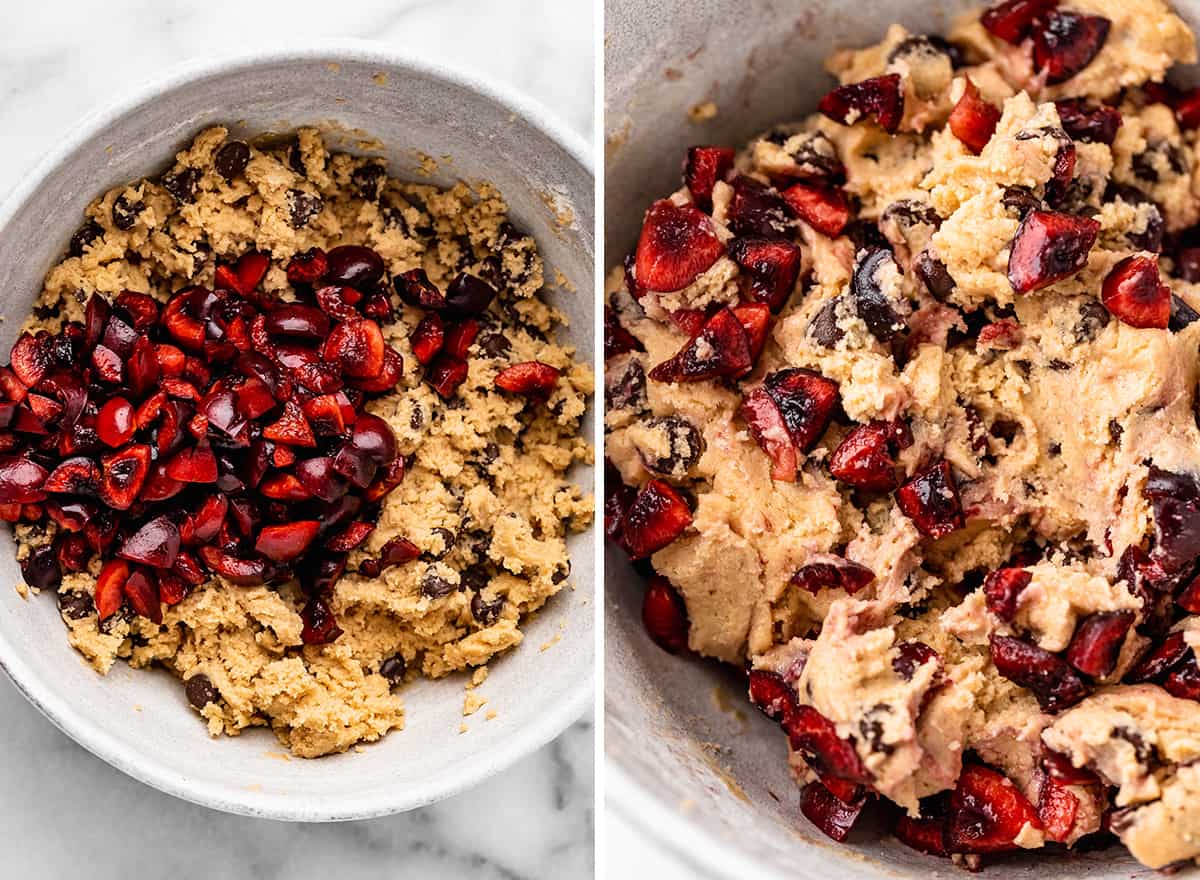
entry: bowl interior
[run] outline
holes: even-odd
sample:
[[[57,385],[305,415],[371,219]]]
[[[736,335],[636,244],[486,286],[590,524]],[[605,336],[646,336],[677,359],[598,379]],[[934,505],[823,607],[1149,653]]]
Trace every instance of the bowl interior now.
[[[185,73],[104,118],[92,120],[40,179],[29,180],[0,216],[0,288],[4,293],[0,351],[12,343],[49,267],[59,258],[90,200],[116,183],[159,172],[203,127],[221,122],[245,137],[314,123],[324,130],[331,148],[383,156],[394,175],[445,185],[458,179],[493,182],[508,200],[514,224],[536,235],[549,268],[560,270],[578,292],[557,291],[550,298],[571,320],[565,335],[588,364],[593,359],[593,181],[585,155],[536,109],[428,65],[355,49],[281,55]],[[527,624],[525,645],[492,663],[492,675],[480,691],[498,716],[486,722],[482,712],[467,720],[469,732],[460,736],[464,676],[416,683],[404,690],[408,726],[377,744],[316,761],[283,760],[284,750],[269,731],[249,731],[236,739],[211,740],[186,703],[183,689],[167,672],[137,672],[119,663],[106,679],[95,674],[68,645],[53,598],[45,595],[23,601],[12,588],[0,590],[0,660],[20,689],[70,735],[108,761],[150,784],[191,800],[237,812],[305,820],[351,818],[415,807],[455,792],[506,766],[559,733],[589,703],[594,662],[591,535],[583,533],[570,542],[575,590],[565,590]],[[0,539],[0,581],[11,586],[20,580],[10,535],[5,529]],[[418,172],[422,153],[438,160],[432,177]],[[591,490],[591,468],[580,468],[572,477]]]
[[[606,672],[605,729],[611,805],[699,866],[729,876],[847,877],[954,875],[958,871],[947,862],[927,858],[878,833],[856,832],[849,846],[836,846],[799,815],[797,787],[786,770],[786,746],[777,726],[747,704],[740,674],[714,664],[668,656],[646,638],[640,620],[642,582],[621,552],[606,548],[605,666]],[[606,147],[605,266],[615,265],[634,247],[647,204],[678,186],[681,159],[688,146],[704,143],[738,145],[770,125],[807,116],[834,82],[823,69],[823,59],[834,47],[866,45],[881,38],[889,23],[899,21],[915,32],[944,32],[956,14],[980,2],[888,0],[863,6],[834,2],[775,3],[770,0],[609,0],[606,24]],[[1005,864],[1005,877],[1128,877],[1137,864],[1113,850],[1087,855],[1028,857]],[[714,120],[698,125],[688,120],[687,108],[710,99],[720,108]],[[1200,2],[1174,3],[1193,27],[1200,23]]]

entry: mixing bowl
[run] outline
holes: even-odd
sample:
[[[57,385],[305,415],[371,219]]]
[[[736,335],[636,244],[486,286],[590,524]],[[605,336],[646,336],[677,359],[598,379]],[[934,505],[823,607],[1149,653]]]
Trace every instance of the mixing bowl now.
[[[849,845],[835,845],[799,814],[798,789],[787,771],[785,739],[776,725],[747,704],[742,676],[716,665],[667,655],[647,639],[640,621],[642,583],[620,550],[606,548],[605,658],[606,776],[609,807],[674,850],[699,870],[733,878],[764,877],[813,878],[958,876],[951,863],[926,857],[879,833],[856,832]],[[877,43],[891,22],[900,22],[916,33],[945,32],[955,16],[978,2],[893,0],[862,4],[808,0],[609,0],[606,24],[606,145],[605,266],[614,266],[634,247],[647,205],[679,186],[681,161],[688,146],[700,143],[738,145],[775,123],[807,116],[833,83],[822,63],[833,48]],[[1082,855],[1026,856],[988,869],[988,875],[1007,878],[1125,878],[1145,871],[1119,849]],[[710,101],[717,105],[717,117],[699,124],[688,117],[688,108]],[[1200,22],[1199,2],[1177,2],[1175,6],[1194,29]]]
[[[363,46],[342,45],[210,62],[178,71],[78,126],[0,208],[0,288],[4,294],[0,349],[7,352],[41,287],[43,275],[60,258],[89,201],[117,183],[161,172],[200,129],[221,122],[243,137],[317,124],[332,148],[383,156],[394,175],[444,185],[459,179],[492,181],[507,198],[513,223],[535,235],[549,268],[559,270],[579,293],[558,292],[550,297],[572,322],[564,336],[590,364],[593,353],[593,178],[587,146],[536,106],[459,71]],[[98,676],[70,647],[54,599],[46,594],[23,601],[11,587],[21,578],[7,529],[0,539],[0,627],[0,664],[29,700],[76,741],[121,770],[168,793],[222,810],[290,820],[319,821],[366,817],[413,808],[460,791],[543,745],[579,716],[591,700],[594,659],[592,535],[578,535],[570,542],[575,590],[566,590],[527,623],[525,645],[492,663],[492,673],[482,692],[498,716],[469,718],[469,732],[460,736],[463,677],[417,682],[403,689],[408,727],[362,749],[313,761],[281,760],[284,751],[269,730],[251,730],[236,738],[210,739],[176,680],[164,671],[134,671],[119,663],[107,677]],[[429,177],[422,173],[422,155],[436,158],[438,170]],[[572,477],[590,490],[591,470],[580,468]]]

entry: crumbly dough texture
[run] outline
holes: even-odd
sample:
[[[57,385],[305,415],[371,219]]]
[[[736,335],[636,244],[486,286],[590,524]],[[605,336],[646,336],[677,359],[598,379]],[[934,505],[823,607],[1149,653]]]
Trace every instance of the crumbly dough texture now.
[[[405,681],[479,667],[522,640],[521,621],[569,583],[570,565],[564,536],[590,526],[593,500],[566,476],[573,463],[592,461],[592,450],[578,428],[594,385],[591,371],[553,338],[564,317],[539,298],[544,272],[535,241],[508,224],[503,197],[488,184],[441,189],[387,177],[382,161],[329,151],[317,129],[299,129],[294,138],[253,144],[244,172],[227,181],[214,167],[215,154],[230,137],[223,127],[201,132],[164,176],[116,187],[88,206],[91,242],[50,270],[28,329],[57,329],[63,321],[82,320],[85,301],[94,291],[113,296],[128,288],[164,299],[187,284],[211,285],[216,262],[258,249],[273,258],[262,288],[291,299],[284,268],[292,255],[310,248],[363,243],[381,254],[389,276],[420,266],[442,288],[460,270],[502,281],[470,356],[470,376],[448,403],[425,384],[407,339],[421,313],[405,305],[383,334],[404,357],[404,378],[396,391],[367,405],[390,423],[409,466],[403,483],[386,498],[375,533],[348,560],[348,573],[396,535],[406,537],[423,550],[421,559],[387,569],[375,580],[350,572],[337,583],[331,604],[344,634],[329,646],[302,645],[299,587],[241,587],[215,579],[166,610],[161,627],[141,617],[117,616],[100,625],[94,610],[77,618],[64,614],[70,642],[102,674],[121,658],[136,668],[159,664],[185,680],[203,673],[221,695],[201,711],[213,736],[268,724],[295,755],[312,757],[345,750],[404,726],[403,702],[379,669],[386,659],[402,657]],[[564,377],[543,407],[494,390],[493,377],[511,363],[537,359],[559,369]],[[53,537],[52,525],[16,527],[20,558]],[[100,561],[93,560],[91,572],[65,575],[59,594],[92,594]],[[430,570],[458,588],[441,598],[423,597],[419,583]],[[470,610],[476,594],[486,603],[503,603],[495,621],[481,625]],[[180,200],[162,182],[194,174],[194,192]],[[130,228],[119,228],[113,214],[119,199],[118,214],[137,213]]]
[[[793,162],[787,150],[803,142],[840,158],[860,218],[879,222],[903,275],[891,281],[910,306],[911,345],[899,364],[854,313],[837,312],[841,339],[829,348],[817,342],[808,328],[825,305],[848,290],[856,248],[848,236],[831,239],[796,221],[804,264],[797,290],[776,320],[755,372],[736,386],[716,381],[670,384],[646,378],[688,340],[665,316],[674,309],[738,301],[737,267],[724,257],[685,290],[633,298],[619,269],[608,277],[608,303],[645,348],[607,361],[606,453],[628,485],[646,483],[645,426],[650,419],[684,419],[699,431],[703,448],[684,476],[668,476],[694,496],[694,524],[650,561],[681,593],[689,611],[691,648],[700,654],[778,672],[855,743],[878,791],[916,814],[919,798],[953,788],[968,749],[1001,768],[1037,802],[1036,757],[1043,741],[1120,785],[1125,812],[1113,828],[1138,859],[1154,868],[1200,856],[1200,704],[1173,698],[1156,685],[1107,687],[1058,717],[1043,713],[1031,693],[999,675],[987,651],[992,633],[1026,636],[1052,652],[1064,650],[1079,619],[1095,611],[1142,608],[1115,572],[1121,553],[1153,532],[1153,517],[1143,492],[1150,458],[1167,471],[1200,471],[1200,433],[1193,410],[1200,376],[1200,322],[1178,333],[1135,329],[1108,315],[1098,299],[1101,280],[1117,261],[1137,251],[1151,206],[1102,197],[1109,182],[1137,187],[1157,204],[1168,233],[1194,226],[1200,217],[1197,133],[1181,132],[1170,109],[1143,101],[1137,86],[1162,80],[1169,66],[1197,59],[1192,33],[1160,0],[1066,0],[1059,8],[1101,14],[1113,22],[1108,44],[1083,74],[1049,89],[1034,77],[1027,51],[992,39],[973,13],[947,36],[966,52],[966,66],[957,70],[939,55],[915,68],[887,57],[910,33],[894,24],[879,45],[833,53],[827,68],[845,84],[896,71],[903,76],[906,114],[895,137],[870,122],[844,126],[817,114],[766,132],[738,153],[734,169],[766,183]],[[916,439],[897,459],[909,477],[926,461],[944,456],[956,470],[968,526],[939,542],[924,539],[888,496],[864,499],[830,477],[825,462],[849,429],[837,420],[802,462],[795,483],[772,481],[769,461],[737,414],[742,392],[788,365],[810,368],[838,382],[844,414],[857,423],[905,418]],[[1059,127],[1055,97],[1110,98],[1121,89],[1122,124],[1114,145],[1077,142],[1078,210],[1096,215],[1102,231],[1083,271],[1034,294],[1015,296],[1006,275],[1009,247],[1020,218],[1002,204],[1005,187],[1023,186],[1040,195],[1051,176],[1058,146],[1042,129]],[[1011,624],[988,613],[978,584],[1031,540],[1043,555]],[[972,155],[944,125],[967,75],[1003,114],[982,155]],[[871,568],[877,580],[855,596],[827,588],[814,595],[788,584],[792,574],[815,555],[833,552]],[[1016,316],[1023,338],[1008,352],[946,341],[968,317]],[[940,653],[949,685],[935,688],[924,666],[907,682],[892,667],[896,644],[922,640]],[[943,261],[956,284],[944,302],[935,301],[912,276],[910,262],[925,249]],[[936,211],[939,222],[889,226],[884,211],[902,200]],[[1100,828],[1102,806],[1083,796],[1069,843]],[[731,187],[718,181],[713,194],[713,225],[724,242]],[[1121,725],[1142,731],[1150,752],[1140,755],[1110,733]],[[1131,629],[1112,681],[1129,669],[1144,643]],[[1176,296],[1200,310],[1200,286],[1167,277]],[[798,775],[813,778],[802,759],[792,755]],[[685,187],[671,196],[680,205],[692,199]],[[1020,839],[1021,846],[1042,845],[1035,834]]]

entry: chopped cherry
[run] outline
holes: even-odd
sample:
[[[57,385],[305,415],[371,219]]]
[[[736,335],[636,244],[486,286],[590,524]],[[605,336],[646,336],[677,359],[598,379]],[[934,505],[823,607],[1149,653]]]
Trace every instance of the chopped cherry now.
[[[1093,678],[1104,678],[1111,674],[1115,666],[1126,635],[1134,622],[1135,614],[1131,611],[1095,612],[1083,619],[1078,625],[1067,651],[1067,661],[1081,672]]]
[[[1020,293],[1032,292],[1075,274],[1086,265],[1088,254],[1096,240],[1100,226],[1095,219],[1033,209],[1023,219],[1011,244],[1008,268],[1008,278],[1014,291]]]
[[[1026,825],[1038,830],[1042,827],[1036,810],[1012,781],[997,771],[978,765],[968,765],[963,767],[952,798],[952,805],[956,811],[949,825],[949,850],[968,853],[984,853],[1004,851],[1016,848],[1016,840]]]
[[[1032,643],[1008,636],[992,635],[990,645],[992,659],[1001,675],[1032,691],[1043,709],[1049,712],[1056,712],[1070,707],[1087,696],[1089,689],[1074,669],[1064,660]]]
[[[819,111],[837,122],[849,125],[866,116],[874,116],[879,125],[889,133],[895,133],[903,117],[904,97],[901,88],[901,78],[899,74],[888,74],[855,83],[839,86],[824,96],[818,106]]]
[[[840,481],[863,490],[879,492],[891,491],[897,487],[896,466],[890,451],[888,431],[882,424],[872,423],[855,427],[841,442],[829,460],[830,473]]]
[[[1005,622],[1011,622],[1015,616],[1020,596],[1032,579],[1032,574],[1023,568],[1007,567],[990,572],[985,578],[983,587],[987,609]]]
[[[646,631],[653,641],[669,653],[680,653],[686,651],[688,640],[688,619],[686,606],[682,598],[666,578],[657,576],[651,579],[643,598],[642,617]]]
[[[812,561],[808,562],[795,572],[791,578],[791,583],[815,595],[824,589],[842,589],[852,596],[875,580],[875,574],[870,568],[851,560],[829,554],[820,554]]]
[[[1107,18],[1057,10],[1049,12],[1043,25],[1034,29],[1034,49],[1033,56],[1035,67],[1044,72],[1047,85],[1055,85],[1070,79],[1088,66],[1104,46],[1112,23]]]
[[[742,292],[747,299],[767,304],[772,312],[779,312],[792,294],[801,269],[802,255],[800,247],[792,242],[779,239],[746,237],[733,240],[729,247],[729,254],[745,273],[742,279]]]
[[[984,28],[998,38],[1015,45],[1019,43],[1029,35],[1035,23],[1058,4],[1058,0],[1008,0],[986,10],[982,15],[980,21]]]
[[[743,399],[739,413],[747,425],[755,441],[772,462],[771,476],[774,481],[794,482],[798,465],[798,453],[789,433],[781,411],[775,400],[764,387],[752,389]]]
[[[317,536],[321,524],[315,520],[305,520],[263,527],[255,543],[255,551],[276,562],[289,562],[301,556]]]
[[[444,340],[444,324],[442,319],[437,313],[430,313],[425,315],[417,325],[410,338],[410,342],[414,355],[419,363],[423,365],[428,365],[442,348]]]
[[[781,721],[797,710],[798,704],[795,689],[791,686],[777,673],[766,670],[751,669],[747,676],[750,701],[771,719]]]
[[[1101,143],[1111,146],[1122,123],[1122,116],[1119,110],[1106,104],[1090,104],[1084,99],[1057,100],[1055,103],[1063,128],[1074,141]]]
[[[1167,329],[1170,322],[1172,307],[1172,295],[1169,287],[1161,283],[1156,255],[1138,254],[1125,258],[1117,263],[1105,278],[1102,287],[1102,300],[1106,308],[1123,323],[1136,328]]]
[[[621,540],[631,558],[636,559],[647,557],[673,542],[692,523],[692,513],[686,502],[668,483],[656,479],[648,482],[638,494],[624,516],[621,528]]]
[[[1179,665],[1188,654],[1189,648],[1183,632],[1175,632],[1170,634],[1139,661],[1135,667],[1126,674],[1124,680],[1129,683],[1142,683],[1159,679]]]
[[[637,248],[635,269],[638,284],[650,291],[675,291],[688,286],[701,274],[712,266],[725,251],[714,230],[710,219],[697,208],[689,206],[678,206],[668,200],[661,200],[654,203],[647,213]]]
[[[789,434],[798,450],[802,452],[810,452],[820,440],[840,404],[840,397],[837,383],[813,371],[802,368],[789,368],[769,374],[765,377],[763,386],[775,401],[778,406]]]
[[[969,78],[965,80],[964,91],[949,116],[948,125],[951,131],[972,153],[979,154],[991,139],[1000,118],[1000,109],[984,99],[973,82]]]
[[[707,319],[699,334],[674,356],[651,370],[649,375],[652,380],[663,382],[696,382],[721,377],[737,377],[749,371],[753,363],[749,340],[745,329],[734,313],[727,308],[723,308]]]
[[[965,519],[956,482],[949,464],[945,459],[941,459],[900,487],[895,494],[898,506],[911,519],[922,534],[934,539],[940,539],[965,526]]]
[[[856,823],[866,802],[866,796],[861,796],[848,804],[830,792],[822,782],[817,781],[806,784],[801,793],[800,807],[802,814],[828,837],[838,842],[843,842]]]
[[[530,361],[512,365],[499,373],[495,379],[496,386],[502,390],[536,398],[544,398],[553,391],[561,375],[558,369],[538,361]]]
[[[722,180],[733,165],[735,153],[731,148],[707,146],[695,146],[688,149],[684,170],[684,182],[698,207],[707,211],[711,206],[713,188],[717,182]]]
[[[836,238],[842,233],[850,219],[850,206],[843,190],[837,187],[817,184],[795,183],[781,194],[797,217],[819,232],[831,238]]]

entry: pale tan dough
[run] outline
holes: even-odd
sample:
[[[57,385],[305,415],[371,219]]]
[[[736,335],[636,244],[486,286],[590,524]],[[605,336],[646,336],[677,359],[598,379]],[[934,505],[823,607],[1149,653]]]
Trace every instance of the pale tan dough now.
[[[120,658],[135,667],[162,664],[183,679],[206,674],[221,696],[201,711],[212,733],[235,735],[248,726],[270,726],[293,753],[307,758],[342,751],[403,726],[403,702],[378,670],[387,658],[401,657],[409,680],[479,667],[522,640],[521,622],[570,582],[565,536],[588,528],[593,516],[592,499],[566,476],[573,464],[592,461],[592,450],[578,427],[594,385],[590,370],[553,337],[563,317],[540,298],[544,270],[533,239],[511,229],[502,195],[487,184],[439,189],[378,174],[378,198],[360,190],[355,175],[382,162],[329,151],[316,129],[300,129],[291,141],[254,143],[246,170],[229,182],[214,170],[214,156],[230,136],[221,126],[202,131],[177,157],[171,172],[198,169],[195,199],[181,204],[157,180],[146,179],[112,189],[86,209],[101,232],[79,255],[66,258],[49,272],[30,327],[56,329],[64,320],[81,320],[88,295],[134,289],[163,299],[187,284],[211,284],[216,263],[258,249],[273,258],[262,287],[290,297],[284,268],[293,253],[347,243],[370,245],[384,259],[389,276],[420,266],[443,287],[461,269],[480,272],[487,257],[497,260],[506,281],[471,355],[469,378],[449,405],[424,384],[407,338],[422,313],[404,305],[396,322],[383,328],[386,340],[404,355],[404,378],[396,392],[371,402],[367,408],[389,422],[410,465],[403,483],[386,498],[376,529],[363,547],[353,552],[331,602],[344,634],[327,647],[302,646],[299,590],[239,587],[215,579],[167,610],[161,628],[142,618],[118,617],[99,625],[94,612],[68,621],[70,642],[103,674]],[[537,359],[561,370],[564,377],[544,406],[527,409],[522,398],[494,390],[493,378],[510,363]],[[429,570],[456,586],[471,566],[484,567],[483,600],[504,603],[496,622],[480,626],[471,612],[473,589],[462,588],[435,600],[421,595],[420,581]],[[374,580],[352,572],[396,535],[406,537],[424,551],[421,560],[389,568]],[[117,229],[111,210],[120,197],[144,205],[131,229]],[[90,572],[66,575],[59,594],[92,594],[98,560]],[[320,199],[320,210],[299,227],[291,221],[296,192]],[[18,526],[19,554],[52,538],[52,530]],[[483,341],[502,332],[510,346],[496,357],[485,354]]]

